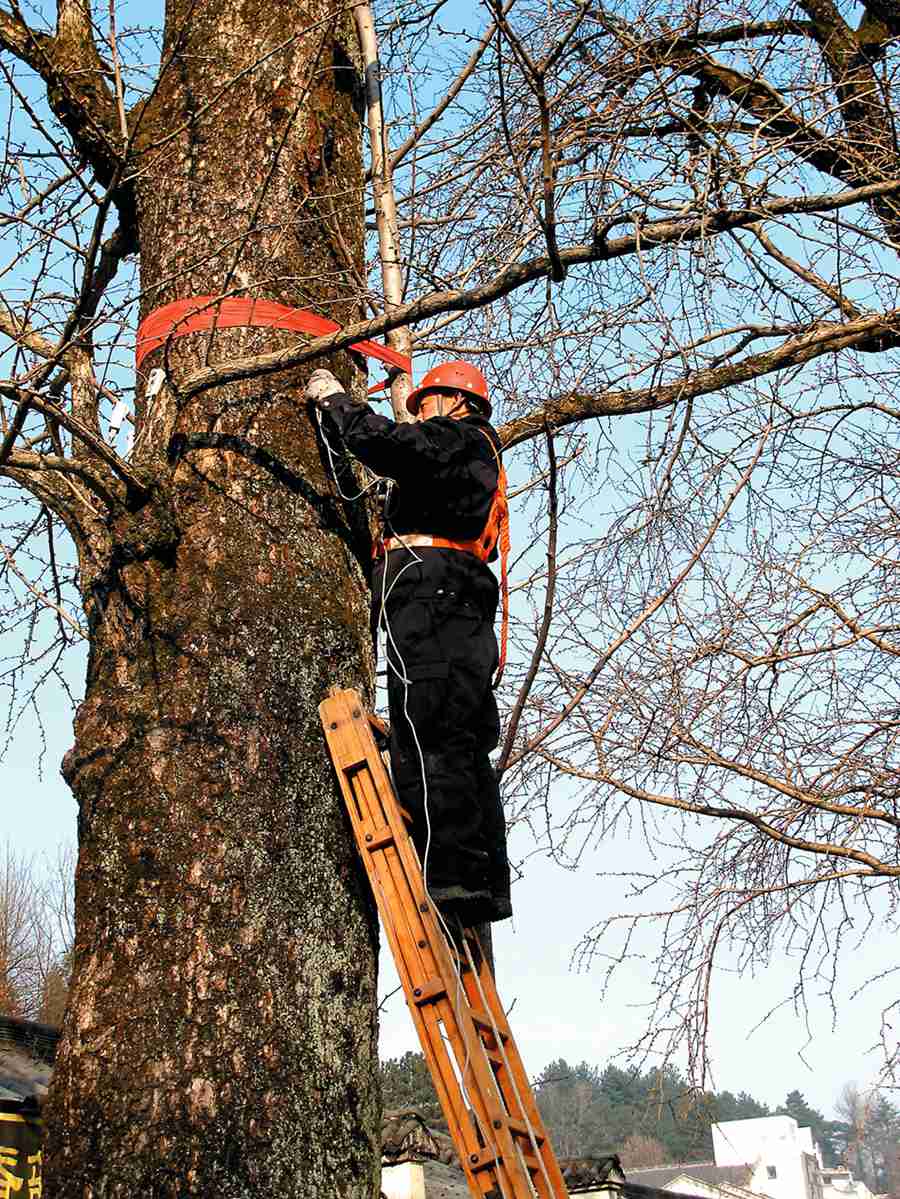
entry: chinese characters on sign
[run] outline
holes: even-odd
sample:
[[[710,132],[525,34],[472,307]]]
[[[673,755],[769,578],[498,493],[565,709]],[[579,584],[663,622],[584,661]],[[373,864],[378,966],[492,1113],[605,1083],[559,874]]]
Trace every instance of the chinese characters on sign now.
[[[0,1199],[9,1199],[23,1188],[23,1180],[19,1171],[18,1157],[20,1152],[17,1148],[0,1144]]]
[[[42,1123],[37,1117],[24,1116],[13,1112],[0,1110],[0,1199],[43,1199],[41,1135],[42,1137]]]

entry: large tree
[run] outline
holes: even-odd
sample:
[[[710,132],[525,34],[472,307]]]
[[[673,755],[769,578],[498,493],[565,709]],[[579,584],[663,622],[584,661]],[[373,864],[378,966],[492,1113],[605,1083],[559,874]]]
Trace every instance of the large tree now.
[[[532,821],[559,856],[572,861],[585,837],[633,817],[667,860],[666,938],[656,982],[668,1016],[652,1020],[647,1045],[669,1052],[687,1034],[699,1083],[716,955],[730,943],[746,965],[802,936],[801,985],[850,941],[853,919],[894,919],[898,861],[896,632],[898,229],[900,165],[894,134],[897,13],[882,0],[858,10],[826,0],[754,8],[739,1],[636,4],[617,12],[594,3],[494,0],[480,8],[406,0],[381,13],[390,138],[373,116],[374,209],[368,211],[362,117],[379,84],[371,43],[361,55],[352,11],[332,0],[170,0],[158,30],[133,28],[128,8],[59,0],[55,13],[0,9],[9,108],[2,180],[7,289],[0,471],[6,483],[4,574],[14,598],[2,615],[20,650],[5,668],[14,727],[73,640],[89,641],[86,685],[64,771],[80,806],[73,992],[49,1112],[53,1195],[370,1195],[376,1181],[375,927],[320,740],[315,707],[330,682],[371,688],[366,576],[371,537],[366,506],[342,498],[301,391],[311,361],[325,361],[358,393],[365,384],[355,341],[411,327],[417,353],[481,356],[491,375],[519,493],[520,592],[501,758],[512,820]],[[275,329],[218,328],[165,340],[131,375],[129,348],[138,317],[196,295],[272,300],[331,316],[344,331],[310,340]],[[398,195],[401,271],[386,206],[391,171]],[[378,229],[385,284],[366,245],[367,224]],[[132,409],[133,447],[118,431],[121,399]],[[148,396],[150,370],[163,371],[162,390]]]
[[[375,930],[320,740],[316,706],[333,681],[368,688],[371,672],[361,545],[367,528],[335,503],[294,369],[187,394],[176,383],[206,366],[209,339],[183,338],[149,356],[145,368],[164,368],[168,382],[149,404],[138,388],[135,447],[127,464],[103,441],[92,336],[102,299],[124,257],[140,253],[139,304],[142,315],[176,298],[237,291],[324,309],[344,325],[360,315],[353,267],[361,256],[363,179],[354,26],[340,4],[168,4],[158,72],[147,93],[126,108],[116,72],[98,54],[88,5],[62,0],[55,35],[28,29],[18,11],[3,16],[3,43],[46,82],[48,103],[72,142],[59,156],[76,164],[82,191],[73,203],[98,201],[89,238],[76,252],[77,301],[59,329],[40,324],[26,302],[13,318],[21,347],[37,355],[16,381],[0,458],[5,475],[28,489],[73,538],[90,649],[85,690],[64,772],[79,804],[76,937],[69,1012],[49,1106],[48,1189],[56,1195],[371,1195],[376,1174],[378,1114],[375,1091]],[[213,359],[291,344],[287,334],[220,330]],[[349,385],[359,387],[360,369],[342,355],[334,363]],[[33,445],[29,411],[39,411],[46,439]]]

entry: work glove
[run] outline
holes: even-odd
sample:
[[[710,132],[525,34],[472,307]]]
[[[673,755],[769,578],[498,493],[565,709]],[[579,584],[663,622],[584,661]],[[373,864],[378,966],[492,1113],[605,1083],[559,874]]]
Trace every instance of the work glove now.
[[[328,399],[335,395],[344,393],[344,388],[331,371],[320,367],[312,373],[305,389],[305,397],[321,407],[328,407]]]
[[[365,406],[368,402],[365,396],[359,397],[346,392],[344,387],[331,372],[326,369],[320,368],[313,372],[305,390],[305,394],[307,398],[322,408],[328,408],[330,404],[330,398],[341,393],[351,404],[358,406]]]

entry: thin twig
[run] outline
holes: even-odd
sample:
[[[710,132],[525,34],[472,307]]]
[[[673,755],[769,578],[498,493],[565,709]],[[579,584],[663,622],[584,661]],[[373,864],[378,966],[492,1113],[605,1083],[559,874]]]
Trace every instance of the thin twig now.
[[[24,585],[30,593],[36,597],[43,605],[55,612],[60,619],[64,621],[83,639],[88,639],[88,632],[80,625],[59,605],[53,601],[44,593],[34,586],[16,564],[13,557],[5,546],[0,542],[0,551],[6,560],[8,567]]]

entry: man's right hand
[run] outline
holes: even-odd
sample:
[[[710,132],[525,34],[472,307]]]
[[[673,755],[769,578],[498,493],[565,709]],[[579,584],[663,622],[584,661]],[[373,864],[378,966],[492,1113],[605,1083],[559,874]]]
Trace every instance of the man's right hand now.
[[[306,386],[305,393],[306,398],[320,406],[327,407],[329,397],[344,393],[345,389],[332,372],[322,367],[313,372]]]

